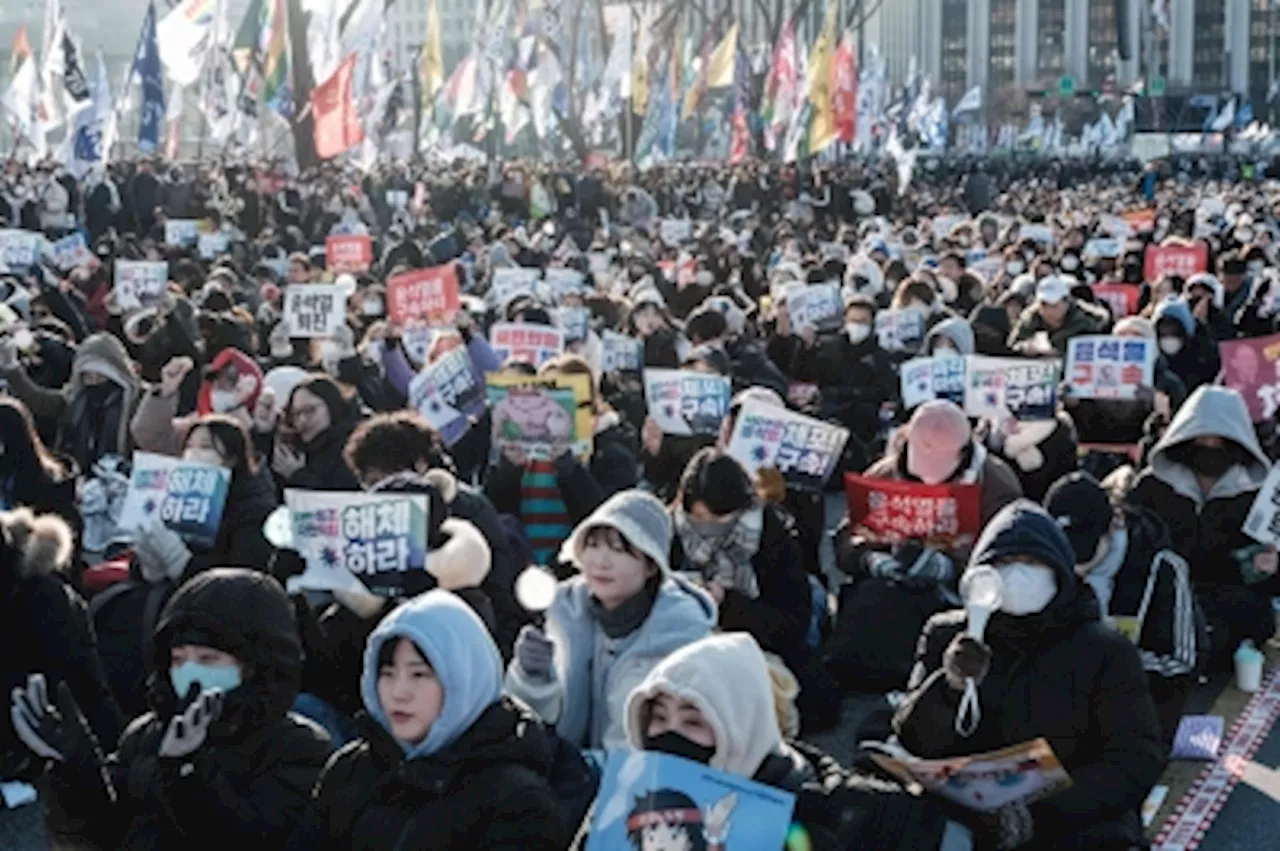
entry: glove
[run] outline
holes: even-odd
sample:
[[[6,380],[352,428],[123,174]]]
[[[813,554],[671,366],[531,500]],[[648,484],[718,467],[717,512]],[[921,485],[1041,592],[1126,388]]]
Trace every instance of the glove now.
[[[527,624],[520,630],[514,648],[514,655],[521,670],[532,680],[545,682],[550,680],[554,655],[554,644],[539,627]]]
[[[975,838],[975,847],[992,847],[1004,851],[1012,851],[1025,845],[1032,840],[1034,832],[1033,818],[1025,803],[1017,803],[1008,805],[994,812],[981,814]]]
[[[991,651],[986,645],[967,635],[961,633],[953,639],[944,653],[943,660],[944,675],[950,687],[958,691],[964,691],[966,680],[971,678],[979,685],[988,672],[991,658]]]
[[[181,577],[192,557],[192,553],[180,536],[168,528],[158,519],[154,519],[142,527],[136,536],[134,548],[139,560],[139,565],[145,579],[152,582],[167,578],[176,581]]]
[[[11,694],[11,718],[14,730],[19,738],[33,753],[42,758],[65,762],[70,755],[95,747],[93,736],[66,682],[59,682],[56,708],[49,703],[45,676],[37,673],[29,676],[27,688],[15,687]]]
[[[181,759],[189,756],[201,747],[206,740],[209,728],[221,711],[224,697],[221,690],[214,689],[206,692],[202,690],[185,711],[172,717],[159,747],[158,755],[163,758]],[[199,689],[194,684],[192,690]]]

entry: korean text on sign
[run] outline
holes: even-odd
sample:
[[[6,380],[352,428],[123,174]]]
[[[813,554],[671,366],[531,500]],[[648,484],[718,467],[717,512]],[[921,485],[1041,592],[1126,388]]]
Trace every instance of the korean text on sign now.
[[[168,281],[168,263],[164,261],[129,261],[117,260],[114,265],[115,271],[114,291],[117,304],[127,310],[153,306],[159,303],[167,289]]]
[[[452,263],[428,269],[411,271],[394,276],[387,281],[388,318],[395,323],[404,326],[409,320],[422,319],[434,324],[449,323],[460,307],[459,287],[455,267]]]
[[[490,344],[501,361],[511,360],[539,366],[564,352],[564,330],[545,326],[513,323],[500,323],[492,326],[490,333]]]
[[[908,541],[920,541],[943,548],[969,545],[975,540],[980,528],[980,487],[976,485],[925,485],[919,483],[870,478],[850,473],[845,476],[845,486],[851,524],[854,532],[874,543],[893,544]]]
[[[728,412],[731,390],[729,377],[688,371],[657,369],[646,369],[644,373],[645,395],[649,413],[665,434],[679,435],[716,434]]]
[[[762,466],[777,469],[790,484],[803,488],[820,489],[837,466],[849,435],[846,429],[774,406],[753,401],[744,406],[738,415],[727,451],[754,475]]]
[[[1073,396],[1083,399],[1133,399],[1139,387],[1152,387],[1156,352],[1153,339],[1101,336],[1085,336],[1071,339],[1068,345],[1067,378]]]
[[[332,285],[300,284],[286,287],[284,319],[289,330],[289,336],[295,338],[314,338],[331,336],[344,324],[346,296],[338,287]]]
[[[124,532],[135,532],[154,518],[192,543],[205,547],[212,546],[218,533],[230,483],[230,471],[224,468],[188,462],[167,456],[138,452],[134,456],[129,488],[121,512],[119,527]]]
[[[367,272],[372,264],[372,240],[368,235],[349,234],[329,236],[326,240],[326,269],[335,274],[346,272],[352,274]]]

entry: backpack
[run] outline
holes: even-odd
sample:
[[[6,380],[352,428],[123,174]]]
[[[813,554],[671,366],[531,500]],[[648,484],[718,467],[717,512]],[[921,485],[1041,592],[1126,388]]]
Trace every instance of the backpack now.
[[[171,582],[152,584],[131,579],[113,584],[92,597],[88,604],[88,610],[97,638],[98,654],[103,666],[112,695],[128,717],[135,717],[145,710],[146,679],[153,667],[152,640],[161,609],[177,587]]]

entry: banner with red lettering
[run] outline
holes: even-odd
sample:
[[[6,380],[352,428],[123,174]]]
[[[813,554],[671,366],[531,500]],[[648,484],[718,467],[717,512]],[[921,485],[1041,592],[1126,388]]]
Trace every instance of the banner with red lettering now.
[[[455,266],[450,263],[427,269],[414,270],[391,277],[387,282],[387,304],[388,318],[394,323],[402,326],[411,320],[422,319],[433,325],[449,324],[460,307],[459,287]]]
[[[1145,256],[1144,277],[1149,282],[1155,282],[1168,273],[1186,278],[1208,269],[1208,247],[1204,242],[1188,243],[1175,242],[1156,246],[1148,246]]]
[[[1128,284],[1116,282],[1104,282],[1092,285],[1092,290],[1096,298],[1107,304],[1116,320],[1129,316],[1135,315],[1138,311],[1139,295],[1139,286],[1135,284]]]
[[[1256,423],[1271,420],[1280,410],[1280,334],[1266,337],[1225,342],[1220,344],[1220,352],[1223,371],[1223,384],[1241,393],[1249,409],[1252,421]]]
[[[367,272],[372,266],[372,241],[369,235],[348,234],[328,236],[326,240],[326,270],[334,274],[347,273],[357,274]]]
[[[934,485],[866,477],[849,473],[845,477],[845,488],[851,525],[851,534],[879,544],[893,544],[911,540],[923,542],[938,549],[949,549],[973,544],[981,528],[980,485]]]

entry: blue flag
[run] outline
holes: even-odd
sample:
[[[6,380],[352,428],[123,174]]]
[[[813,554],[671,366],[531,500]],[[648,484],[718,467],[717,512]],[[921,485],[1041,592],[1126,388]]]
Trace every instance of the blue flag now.
[[[141,151],[152,152],[158,146],[166,110],[162,68],[157,45],[155,8],[149,3],[130,75],[136,74],[141,78],[143,97],[140,116],[138,145]]]

